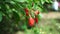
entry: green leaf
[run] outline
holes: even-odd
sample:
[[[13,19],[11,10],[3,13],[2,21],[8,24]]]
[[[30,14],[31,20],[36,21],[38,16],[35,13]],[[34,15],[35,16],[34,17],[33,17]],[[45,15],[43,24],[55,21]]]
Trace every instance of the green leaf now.
[[[13,12],[13,18],[16,23],[18,23],[20,19],[20,17],[18,13],[14,11]]]
[[[28,26],[24,25],[22,27],[23,30],[28,29],[26,27]]]
[[[0,23],[2,20],[2,12],[0,12]]]
[[[37,5],[35,3],[33,7],[36,11],[37,7],[36,9]]]
[[[28,0],[26,0],[13,0],[19,2],[24,2]]]

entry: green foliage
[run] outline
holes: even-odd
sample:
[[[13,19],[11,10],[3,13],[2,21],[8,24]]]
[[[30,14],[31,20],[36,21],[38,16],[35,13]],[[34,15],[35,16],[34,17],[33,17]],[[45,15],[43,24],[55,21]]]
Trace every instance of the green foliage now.
[[[43,5],[45,2],[51,3],[52,1],[51,0],[0,0],[0,22],[3,23],[3,21],[5,21],[3,16],[5,16],[7,21],[6,22],[4,22],[4,24],[9,26],[10,25],[13,30],[13,27],[16,27],[16,23],[19,26],[18,24],[20,24],[20,21],[22,23],[24,22],[24,24],[26,25],[26,23],[28,20],[26,18],[27,17],[24,10],[25,8],[28,8],[29,12],[31,11],[31,9],[38,10],[41,12],[44,11],[44,6]],[[21,27],[24,29],[26,26]],[[34,5],[32,6],[32,3],[34,3]],[[33,17],[35,16],[32,14]],[[7,24],[8,21],[9,25]],[[20,27],[17,27],[17,29]],[[23,27],[25,27],[23,28]],[[1,22],[2,21],[2,22]],[[5,27],[5,26],[4,26]],[[8,28],[8,27],[7,27]]]

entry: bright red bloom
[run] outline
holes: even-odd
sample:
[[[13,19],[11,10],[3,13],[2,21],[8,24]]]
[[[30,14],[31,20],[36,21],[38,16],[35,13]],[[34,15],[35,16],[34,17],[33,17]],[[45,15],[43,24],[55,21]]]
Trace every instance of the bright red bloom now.
[[[34,26],[34,20],[31,16],[29,19],[29,26]]]

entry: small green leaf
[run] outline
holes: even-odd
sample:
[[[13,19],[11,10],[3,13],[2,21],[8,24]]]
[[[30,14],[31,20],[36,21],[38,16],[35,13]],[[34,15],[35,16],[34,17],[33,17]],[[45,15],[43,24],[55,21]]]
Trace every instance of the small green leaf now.
[[[0,12],[0,23],[2,20],[2,12]]]

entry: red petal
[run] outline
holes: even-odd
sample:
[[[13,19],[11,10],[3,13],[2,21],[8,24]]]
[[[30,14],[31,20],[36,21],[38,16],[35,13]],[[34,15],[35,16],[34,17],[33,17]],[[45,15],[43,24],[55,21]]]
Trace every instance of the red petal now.
[[[24,12],[28,12],[28,9],[27,8],[23,9],[26,11]]]

